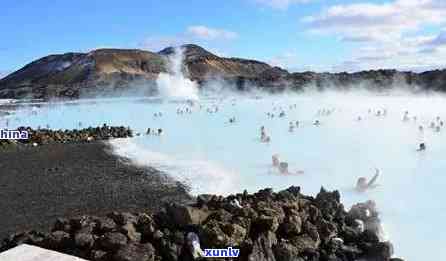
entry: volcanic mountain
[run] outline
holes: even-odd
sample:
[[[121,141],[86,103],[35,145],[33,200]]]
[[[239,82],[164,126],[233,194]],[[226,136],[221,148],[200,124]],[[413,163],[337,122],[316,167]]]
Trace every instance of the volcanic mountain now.
[[[89,97],[95,94],[114,94],[131,90],[150,95],[156,93],[156,80],[159,73],[168,71],[169,65],[168,58],[176,49],[172,47],[168,47],[156,53],[143,50],[129,49],[100,49],[85,53],[69,53],[47,56],[32,62],[24,67],[0,80],[0,98],[46,98],[57,97],[68,98]],[[235,87],[240,90],[256,87],[273,92],[289,89],[294,90],[301,90],[305,87],[320,89],[331,88],[340,88],[345,89],[363,87],[380,90],[402,85],[414,89],[446,90],[446,70],[429,71],[420,74],[411,72],[401,72],[394,70],[386,70],[366,71],[354,73],[317,73],[313,72],[291,73],[278,67],[274,67],[263,62],[245,59],[221,57],[212,53],[197,45],[188,44],[181,46],[184,54],[183,65],[183,71],[187,77],[198,82],[204,89],[207,82],[217,79]]]

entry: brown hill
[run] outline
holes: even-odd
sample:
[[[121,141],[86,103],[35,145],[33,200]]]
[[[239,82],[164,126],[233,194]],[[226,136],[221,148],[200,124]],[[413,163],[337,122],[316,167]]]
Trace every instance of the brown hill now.
[[[57,55],[51,55],[37,60],[0,80],[0,98],[39,98],[60,97],[77,98],[81,96],[89,96],[98,92],[102,94],[107,93],[116,94],[116,91],[125,91],[131,89],[151,95],[156,91],[155,80],[160,72],[167,72],[169,67],[167,57],[175,52],[175,48],[169,47],[157,53],[141,50],[119,49],[100,49],[85,53],[68,53]],[[286,89],[301,90],[306,86],[311,86],[318,89],[333,88],[349,89],[360,86],[376,90],[391,88],[397,86],[407,86],[412,89],[416,88],[446,91],[446,70],[429,71],[420,74],[409,72],[401,72],[394,70],[378,70],[353,73],[316,73],[312,72],[292,73],[277,67],[273,67],[263,62],[252,60],[236,58],[225,58],[214,54],[197,45],[190,44],[182,46],[184,57],[183,63],[185,75],[203,86],[206,82],[217,78],[225,81],[239,89],[245,89],[253,86],[272,91],[280,91]]]

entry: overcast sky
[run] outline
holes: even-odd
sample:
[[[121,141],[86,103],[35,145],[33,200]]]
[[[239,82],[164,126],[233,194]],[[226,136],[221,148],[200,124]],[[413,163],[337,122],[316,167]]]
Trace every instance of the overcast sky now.
[[[115,48],[137,48],[157,51],[167,46],[188,43],[198,44],[219,55],[258,59],[294,71],[312,70],[317,71],[353,71],[382,68],[394,68],[404,70],[424,70],[444,67],[446,55],[446,0],[227,0],[221,1],[199,0],[163,0],[108,1],[102,0],[50,1],[31,0],[4,0],[2,4],[0,23],[2,35],[0,43],[0,77],[6,73],[16,70],[36,59],[51,54],[69,52],[87,52],[93,49],[106,47]]]

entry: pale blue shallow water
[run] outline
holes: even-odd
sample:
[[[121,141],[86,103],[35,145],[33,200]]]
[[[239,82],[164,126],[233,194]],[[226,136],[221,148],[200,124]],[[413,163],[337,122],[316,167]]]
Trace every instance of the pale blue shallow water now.
[[[144,99],[114,99],[67,104],[56,103],[52,104],[31,105],[9,118],[9,126],[14,127],[23,125],[35,127],[48,125],[52,128],[78,128],[80,120],[83,127],[91,125],[124,125],[143,133],[148,128],[162,128],[165,133],[160,137],[151,135],[112,141],[116,154],[132,158],[135,163],[153,166],[166,171],[175,178],[191,185],[193,193],[218,193],[225,194],[247,190],[252,192],[265,187],[271,187],[277,190],[294,185],[302,185],[304,193],[315,195],[322,185],[328,189],[340,189],[346,208],[356,202],[372,199],[377,202],[388,238],[395,243],[396,254],[410,260],[429,260],[437,258],[439,254],[426,249],[440,249],[446,241],[443,225],[446,215],[446,208],[442,201],[444,196],[446,165],[446,130],[436,133],[427,127],[425,133],[428,150],[422,153],[416,152],[417,140],[417,127],[421,124],[425,126],[437,116],[446,119],[445,99],[439,96],[415,97],[405,95],[375,96],[360,94],[329,94],[269,96],[257,99],[246,97],[219,99],[202,99],[192,108],[193,114],[176,115],[177,109],[188,107],[185,103],[155,102]],[[372,177],[376,166],[383,172],[378,181],[380,185],[377,189],[361,194],[354,192],[353,187],[358,177],[363,176]],[[271,169],[271,156],[279,152],[281,160],[290,162],[290,170],[304,170],[305,175],[282,176]],[[280,112],[272,109],[281,105],[288,116],[281,118],[268,119],[266,112]],[[272,140],[270,144],[259,143],[259,129],[263,124]],[[417,122],[402,122],[401,118],[405,110],[418,117]],[[387,108],[387,117],[377,117],[368,113],[369,107],[373,110]],[[288,132],[289,121],[301,121],[301,126],[292,133]],[[330,116],[317,116],[317,111],[323,108],[335,109]],[[218,104],[219,113],[208,114],[206,110]],[[317,128],[311,124],[317,118],[323,123]],[[235,116],[237,120],[236,124],[228,124],[229,118]],[[153,117],[156,112],[162,112],[163,117]],[[360,115],[364,118],[361,122],[354,120]],[[5,119],[1,119],[0,127],[5,124]],[[288,109],[295,103],[297,108]]]

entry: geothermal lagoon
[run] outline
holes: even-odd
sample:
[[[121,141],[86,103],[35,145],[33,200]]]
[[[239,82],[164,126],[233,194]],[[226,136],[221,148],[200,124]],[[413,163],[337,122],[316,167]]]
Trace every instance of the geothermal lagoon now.
[[[227,195],[245,190],[252,192],[268,187],[278,190],[294,185],[302,186],[304,194],[315,195],[322,186],[330,190],[340,190],[346,209],[355,203],[371,199],[377,203],[385,233],[385,238],[394,242],[395,254],[409,260],[433,260],[437,254],[426,249],[440,249],[446,238],[439,230],[446,218],[446,209],[441,201],[446,183],[444,175],[446,168],[446,128],[430,128],[432,121],[437,127],[446,117],[445,98],[435,94],[420,96],[401,93],[392,93],[379,95],[362,92],[339,93],[335,92],[313,93],[308,92],[303,94],[268,95],[260,93],[246,95],[224,94],[211,96],[200,95],[192,101],[166,97],[152,98],[126,98],[83,100],[72,102],[32,102],[20,104],[13,113],[0,119],[0,127],[15,128],[21,126],[30,126],[34,128],[72,129],[105,124],[128,126],[141,135],[130,138],[111,141],[113,153],[128,158],[137,165],[154,167],[165,172],[173,178],[188,185],[194,195],[207,193]],[[381,169],[377,188],[360,194],[354,190],[357,179],[362,176],[371,179],[376,168]],[[271,156],[279,153],[280,160],[288,162],[290,172],[302,171],[305,173],[284,175],[272,167]],[[423,126],[427,150],[422,152],[418,151],[419,125]],[[262,125],[272,140],[268,143],[260,142],[260,129]],[[147,128],[164,130],[162,135],[146,134]],[[300,124],[290,132],[290,122],[295,125],[297,120]],[[312,124],[317,120],[321,123],[318,127]],[[286,115],[278,117],[282,111]]]

